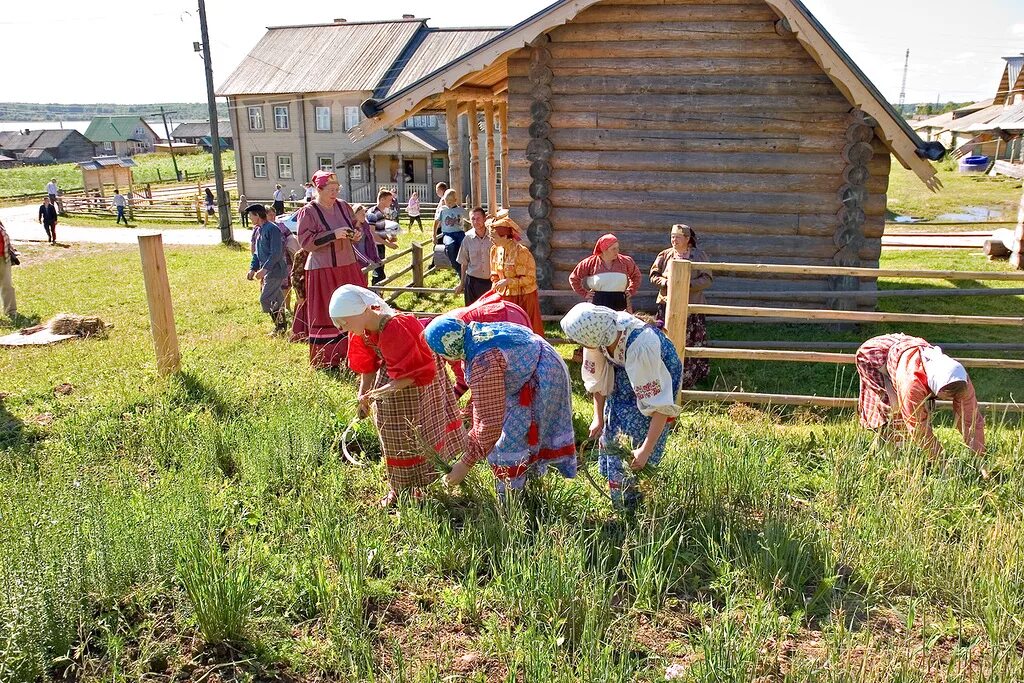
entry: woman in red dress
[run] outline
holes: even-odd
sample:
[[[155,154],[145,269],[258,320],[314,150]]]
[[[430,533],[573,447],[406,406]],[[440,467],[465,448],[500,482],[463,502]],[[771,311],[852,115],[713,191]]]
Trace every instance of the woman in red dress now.
[[[309,253],[305,263],[306,313],[311,366],[318,368],[337,368],[346,357],[348,344],[347,334],[333,325],[329,311],[330,299],[335,290],[346,284],[366,286],[366,278],[353,246],[361,240],[351,208],[346,202],[338,200],[339,184],[334,172],[318,171],[311,179],[316,191],[316,197],[297,211],[298,237],[301,248]]]
[[[334,292],[330,302],[330,315],[335,325],[349,334],[348,365],[359,376],[359,414],[364,417],[372,412],[386,464],[390,488],[380,505],[387,507],[395,503],[400,491],[408,489],[415,495],[439,475],[435,460],[451,461],[466,448],[466,432],[458,413],[450,381],[440,358],[431,351],[423,337],[423,326],[415,316],[395,311],[377,295],[361,287],[346,284]]]

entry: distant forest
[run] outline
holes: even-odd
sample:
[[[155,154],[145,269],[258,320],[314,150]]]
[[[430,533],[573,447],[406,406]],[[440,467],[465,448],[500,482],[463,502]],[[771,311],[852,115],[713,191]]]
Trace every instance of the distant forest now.
[[[161,105],[168,112],[175,112],[174,117],[175,121],[208,119],[208,107],[206,103],[166,103],[125,105],[105,103],[80,104],[30,103],[0,103],[0,121],[35,121],[88,120],[95,116],[137,115],[142,116],[151,116],[159,113]],[[218,118],[225,120],[228,116],[226,103],[218,103]]]

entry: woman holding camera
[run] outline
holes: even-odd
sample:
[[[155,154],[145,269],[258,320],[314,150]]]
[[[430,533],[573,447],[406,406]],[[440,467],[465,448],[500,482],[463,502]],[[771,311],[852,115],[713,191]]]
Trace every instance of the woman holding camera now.
[[[305,265],[306,307],[311,365],[316,368],[338,367],[347,355],[348,343],[347,335],[336,328],[329,314],[330,297],[341,285],[350,284],[366,287],[367,282],[354,248],[361,238],[352,209],[346,202],[338,200],[340,185],[334,173],[327,171],[317,171],[311,179],[316,190],[315,200],[300,208],[296,214],[298,226],[298,238],[301,248],[309,253]]]

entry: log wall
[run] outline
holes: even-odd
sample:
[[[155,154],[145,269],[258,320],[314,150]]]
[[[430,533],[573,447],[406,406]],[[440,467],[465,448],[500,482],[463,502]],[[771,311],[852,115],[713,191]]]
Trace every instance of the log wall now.
[[[543,288],[568,289],[568,272],[587,255],[600,234],[614,232],[645,274],[657,253],[669,245],[669,226],[680,221],[692,226],[712,260],[874,267],[880,254],[889,172],[889,152],[875,135],[872,121],[854,109],[768,6],[756,0],[733,0],[716,4],[689,0],[608,0],[586,10],[568,24],[554,29],[509,59],[508,124],[510,205],[519,224],[528,226]],[[848,278],[779,280],[722,277],[715,282],[716,303],[751,303],[721,296],[730,290],[781,289],[874,290],[875,282]],[[854,300],[835,298],[810,303],[838,307],[857,305]]]

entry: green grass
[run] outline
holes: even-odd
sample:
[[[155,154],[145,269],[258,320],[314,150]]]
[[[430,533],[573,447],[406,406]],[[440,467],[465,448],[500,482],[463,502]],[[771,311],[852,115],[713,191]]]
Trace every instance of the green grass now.
[[[1000,220],[1015,221],[1021,200],[1022,184],[1020,180],[1003,176],[991,177],[957,173],[955,161],[946,161],[935,164],[943,189],[933,193],[923,185],[914,173],[905,169],[893,158],[888,191],[888,211],[892,214],[918,217],[930,221],[945,213],[963,213],[966,207],[986,207],[1003,214]],[[908,224],[899,226],[901,230],[914,228]]]
[[[618,518],[586,483],[549,480],[502,506],[492,492],[490,473],[480,467],[466,489],[386,514],[373,505],[384,491],[383,465],[373,457],[372,429],[359,432],[371,464],[363,470],[345,464],[333,444],[355,408],[352,376],[309,371],[305,348],[267,337],[271,324],[258,310],[256,286],[245,280],[247,249],[168,248],[167,260],[184,363],[182,374],[164,380],[155,376],[138,255],[124,248],[16,268],[19,307],[26,316],[45,318],[62,309],[99,315],[116,325],[107,338],[0,352],[0,558],[0,681],[171,679],[406,681],[661,681],[671,665],[687,681],[826,681],[1021,680],[1024,607],[1023,433],[1017,425],[989,424],[989,451],[979,459],[966,452],[947,422],[938,431],[949,453],[934,463],[915,450],[874,449],[849,414],[689,408],[677,424],[646,504],[635,518]],[[897,252],[884,266],[939,266],[920,253]],[[958,312],[1007,313],[1000,304],[972,298]],[[788,366],[751,374],[750,382],[770,388],[771,376],[796,372]],[[577,431],[590,421],[586,399],[577,392]],[[799,388],[830,392],[833,382],[826,376]],[[805,338],[815,333],[793,326],[775,331]],[[985,391],[999,391],[1003,378],[981,379]],[[74,386],[69,396],[53,392],[63,382]]]
[[[66,163],[40,166],[24,166],[0,170],[0,198],[13,195],[44,192],[46,184],[51,178],[57,178],[59,187],[67,190],[81,188],[83,184],[81,171],[77,164]],[[133,158],[137,165],[133,170],[135,186],[141,186],[149,182],[157,182],[160,177],[165,181],[175,178],[171,155],[160,153],[135,155]],[[176,155],[178,169],[183,173],[187,171],[193,174],[211,172],[213,167],[212,155],[204,152],[187,155]],[[234,173],[234,154],[229,151],[221,156],[225,173]]]

